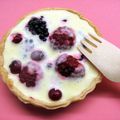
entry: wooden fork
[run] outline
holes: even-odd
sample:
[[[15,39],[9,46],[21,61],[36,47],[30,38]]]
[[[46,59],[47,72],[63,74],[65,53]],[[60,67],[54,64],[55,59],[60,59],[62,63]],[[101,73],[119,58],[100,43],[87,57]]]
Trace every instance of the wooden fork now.
[[[115,46],[109,42],[99,36],[95,34],[86,34],[88,35],[83,35],[85,36],[83,40],[82,39],[80,46],[79,44],[78,48],[96,67],[105,77],[112,81],[116,82],[120,82],[120,49]]]

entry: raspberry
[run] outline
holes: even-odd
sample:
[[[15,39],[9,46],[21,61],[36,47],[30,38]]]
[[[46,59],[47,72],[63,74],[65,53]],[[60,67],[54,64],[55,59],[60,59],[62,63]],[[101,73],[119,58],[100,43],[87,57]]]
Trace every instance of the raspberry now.
[[[58,65],[58,72],[62,75],[66,77],[69,77],[72,73],[73,71],[74,73],[74,67],[70,66],[68,65],[70,64],[62,63]]]
[[[85,70],[83,65],[79,62],[78,61],[77,59],[70,55],[69,55],[64,54],[62,55],[57,59],[56,64],[56,69],[58,72],[59,73],[63,76],[66,77],[83,77],[85,73]]]
[[[36,64],[30,63],[28,63],[28,65],[23,67],[23,68],[19,74],[19,81],[20,79],[21,83],[25,83],[27,87],[34,87],[36,84],[36,82],[39,78],[40,80],[41,75],[40,72],[39,68],[40,69],[37,65],[36,67]]]
[[[21,72],[21,62],[19,60],[16,60],[12,61],[12,62],[9,66],[11,73],[16,74],[17,74]]]
[[[39,35],[39,37],[42,41],[46,41],[48,39],[46,39],[49,35],[49,34],[46,23],[43,19],[43,16],[40,17],[42,18],[36,18],[38,17],[30,18],[32,19],[28,22],[27,26],[30,32],[34,35]]]
[[[70,75],[73,77],[84,77],[85,75],[85,69],[83,65],[81,64],[79,64],[77,68],[75,68],[74,72]]]
[[[13,36],[12,42],[16,44],[20,43],[22,40],[23,39],[21,34],[19,33],[17,33],[14,35]]]
[[[57,90],[54,88],[53,88],[49,91],[48,95],[51,100],[55,101],[59,100],[62,96],[62,95],[61,91],[57,89]]]
[[[34,80],[30,80],[26,82],[26,86],[28,87],[32,87],[33,86],[34,88],[35,84]]]
[[[22,83],[26,83],[27,88],[28,87],[35,86],[35,83],[37,75],[36,72],[30,73],[28,69],[29,69],[26,65],[22,70],[19,75],[20,80]]]
[[[64,27],[60,27],[53,32],[50,36],[49,38],[50,42],[50,43],[54,49],[61,49],[66,50],[64,49],[69,49],[74,45],[75,41],[75,35],[73,30],[72,29],[65,26]]]

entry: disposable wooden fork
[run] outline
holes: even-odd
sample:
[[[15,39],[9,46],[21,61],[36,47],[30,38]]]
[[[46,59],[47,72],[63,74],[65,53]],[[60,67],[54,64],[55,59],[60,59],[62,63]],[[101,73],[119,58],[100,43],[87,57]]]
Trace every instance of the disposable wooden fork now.
[[[88,34],[86,35],[85,35],[84,39],[83,39],[78,47],[78,48],[96,67],[105,77],[112,81],[116,82],[120,82],[120,49],[116,47],[116,46],[109,42],[99,36],[95,34]]]

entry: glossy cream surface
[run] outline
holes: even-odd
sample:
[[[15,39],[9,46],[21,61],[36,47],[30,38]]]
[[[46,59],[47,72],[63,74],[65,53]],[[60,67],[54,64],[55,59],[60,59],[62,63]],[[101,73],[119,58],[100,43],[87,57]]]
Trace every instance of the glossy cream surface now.
[[[67,100],[79,95],[83,91],[87,88],[96,77],[98,73],[97,72],[92,66],[88,64],[87,60],[79,61],[84,65],[85,69],[85,76],[80,78],[64,78],[64,79],[57,74],[54,67],[55,61],[59,56],[65,53],[79,57],[80,53],[77,48],[80,42],[83,38],[85,33],[95,33],[95,32],[94,28],[89,25],[88,22],[82,19],[77,15],[71,12],[64,10],[43,10],[30,15],[26,17],[15,26],[10,33],[6,41],[3,56],[4,54],[4,67],[7,71],[8,73],[8,77],[12,80],[15,87],[19,90],[25,95],[29,97],[32,97],[41,101],[46,104],[48,104],[53,102],[55,101],[50,100],[48,96],[48,92],[51,88],[60,89],[62,93],[62,98],[58,101],[55,102],[55,104],[66,101]],[[67,26],[73,29],[75,33],[76,37],[76,42],[74,46],[69,50],[61,51],[52,49],[50,45],[48,40],[45,42],[41,41],[37,35],[32,35],[25,27],[30,19],[33,17],[39,17],[44,15],[44,19],[47,23],[47,27],[49,31],[49,35],[50,34],[56,29],[61,26]],[[9,67],[10,63],[14,60],[20,60],[24,66],[25,65],[31,61],[30,55],[32,51],[37,50],[39,49],[44,51],[45,55],[45,59],[39,62],[37,62],[38,66],[40,66],[43,72],[43,78],[37,81],[36,86],[34,87],[26,87],[26,85],[21,83],[19,80],[18,75],[12,74],[9,69]],[[14,33],[21,33],[23,36],[23,40],[19,44],[15,44],[11,42],[12,38],[12,34],[16,34]],[[53,63],[53,67],[48,69],[47,65],[49,62]],[[30,39],[32,39],[34,43],[30,44],[30,43]],[[68,20],[66,21],[68,22],[63,22],[64,19]],[[28,50],[25,49],[27,48]]]

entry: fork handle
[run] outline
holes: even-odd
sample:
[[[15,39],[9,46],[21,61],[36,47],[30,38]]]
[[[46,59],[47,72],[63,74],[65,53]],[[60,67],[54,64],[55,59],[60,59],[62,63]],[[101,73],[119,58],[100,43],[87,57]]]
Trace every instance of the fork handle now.
[[[102,72],[104,76],[108,78],[110,80],[116,82],[120,82],[120,49],[116,47],[116,46],[109,42],[103,39],[102,38],[102,42],[98,49],[97,49],[91,54],[95,54],[93,55],[97,57],[96,58],[92,58],[90,61],[92,62],[93,61],[95,62],[93,64]],[[100,63],[103,62],[103,64]],[[99,56],[102,55],[104,56]],[[92,60],[93,59],[94,59],[96,60]]]

